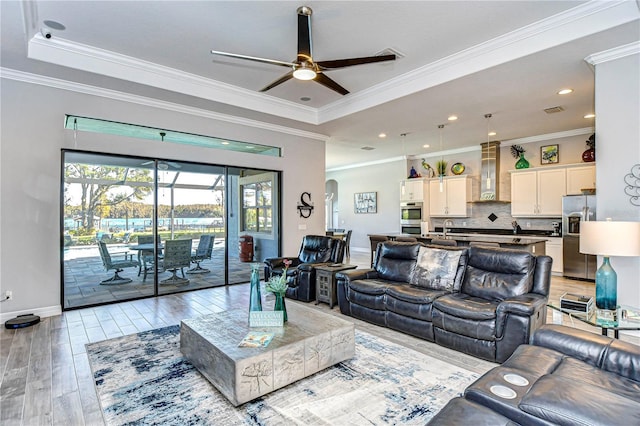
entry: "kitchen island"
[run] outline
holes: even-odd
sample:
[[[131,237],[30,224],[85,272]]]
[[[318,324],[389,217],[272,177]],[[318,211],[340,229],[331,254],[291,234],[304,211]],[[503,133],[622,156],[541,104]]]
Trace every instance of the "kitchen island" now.
[[[441,240],[443,239],[456,241],[458,246],[468,246],[472,244],[486,244],[503,248],[527,251],[536,255],[546,255],[546,237],[527,234],[517,235],[474,233],[450,232],[445,235],[443,232],[430,232],[423,235],[418,235],[395,233],[370,234],[369,237],[385,236],[390,240],[395,240],[400,237],[412,237],[425,244],[430,244],[434,240]]]

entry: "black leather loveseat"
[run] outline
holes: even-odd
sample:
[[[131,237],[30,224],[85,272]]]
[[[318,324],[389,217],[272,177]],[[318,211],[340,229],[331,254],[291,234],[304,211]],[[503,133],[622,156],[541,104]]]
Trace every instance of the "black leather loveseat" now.
[[[329,236],[307,235],[303,239],[299,253],[297,257],[286,257],[268,258],[264,260],[265,266],[264,270],[266,282],[273,275],[282,275],[284,268],[284,261],[288,260],[292,262],[287,271],[288,287],[286,291],[286,297],[307,302],[315,300],[316,294],[315,265],[331,263],[342,263],[345,249],[345,244],[343,240],[338,238],[333,238]]]
[[[530,344],[520,346],[506,362],[488,372],[465,390],[463,397],[454,398],[431,420],[430,425],[503,425],[512,424],[535,425],[640,425],[640,347],[626,342],[576,329],[558,325],[545,325],[535,332]],[[498,397],[495,392],[503,394]]]
[[[520,344],[528,343],[531,333],[544,323],[551,275],[551,258],[547,256],[536,256],[524,251],[479,247],[462,248],[427,246],[417,243],[384,242],[379,244],[372,269],[347,271],[337,274],[338,302],[342,313],[419,337],[491,361],[504,362]]]

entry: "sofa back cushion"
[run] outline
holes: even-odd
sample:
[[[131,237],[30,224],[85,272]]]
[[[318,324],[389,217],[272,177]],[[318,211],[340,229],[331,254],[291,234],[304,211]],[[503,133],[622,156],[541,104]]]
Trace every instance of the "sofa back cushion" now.
[[[496,248],[476,247],[470,247],[467,268],[464,277],[461,292],[488,300],[501,301],[507,298],[525,294],[530,292],[533,286],[533,277],[535,265],[535,256],[525,251]]]
[[[337,262],[341,262],[343,258],[338,259],[336,258],[341,244],[343,244],[341,240],[325,236],[308,235],[303,238],[301,249],[298,257],[301,263],[314,263]]]
[[[408,283],[415,267],[416,261],[421,243],[416,243],[388,241],[379,244],[377,250],[374,264],[374,268],[378,273],[379,277],[384,279]]]
[[[415,268],[410,278],[410,283],[416,286],[436,290],[444,290],[450,292],[456,292],[460,290],[462,284],[462,280],[467,263],[467,249],[455,247],[447,248],[443,247],[425,246],[427,247],[420,247]]]

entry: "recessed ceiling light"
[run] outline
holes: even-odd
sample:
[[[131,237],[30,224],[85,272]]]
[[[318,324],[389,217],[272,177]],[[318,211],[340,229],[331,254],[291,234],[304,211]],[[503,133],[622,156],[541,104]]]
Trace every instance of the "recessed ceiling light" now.
[[[573,92],[573,89],[565,88],[567,89],[563,89],[557,92],[559,95],[563,95],[568,94]]]
[[[488,133],[488,136],[494,136],[498,134],[494,131],[492,131]]]
[[[589,114],[587,114],[583,117],[586,119],[588,119],[595,118],[595,114],[591,113]]]
[[[424,146],[423,144],[423,148],[428,148],[431,146],[429,144],[425,144]]]
[[[380,138],[386,138],[387,135],[385,133],[381,133],[377,136]]]
[[[311,98],[310,97],[304,96],[305,97],[301,97],[300,100],[304,102],[307,102],[311,100]]]
[[[448,117],[448,121],[454,121],[458,119],[459,118],[455,115],[451,115]]]

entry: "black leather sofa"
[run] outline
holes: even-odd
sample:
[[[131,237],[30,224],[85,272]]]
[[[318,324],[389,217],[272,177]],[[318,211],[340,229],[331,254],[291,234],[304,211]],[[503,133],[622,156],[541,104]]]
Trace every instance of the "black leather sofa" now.
[[[623,341],[560,325],[545,325],[535,332],[530,344],[520,346],[506,362],[488,372],[465,390],[463,397],[454,398],[430,421],[430,426],[467,424],[482,425],[520,424],[527,425],[640,425],[640,347]],[[495,395],[496,386],[503,386],[512,391],[508,398]],[[514,375],[526,379],[519,385],[514,385]]]
[[[315,300],[316,296],[316,288],[315,265],[331,263],[342,263],[345,249],[345,245],[342,239],[325,236],[307,235],[303,239],[299,253],[297,257],[284,257],[268,258],[264,260],[265,265],[264,272],[266,282],[273,275],[282,275],[284,268],[284,261],[289,259],[292,263],[287,270],[288,286],[285,297],[307,302]]]
[[[373,268],[337,273],[338,301],[341,313],[400,331],[494,362],[504,362],[520,344],[528,343],[531,333],[544,323],[551,276],[551,258],[547,256],[534,256],[524,251],[479,247],[466,248],[426,246],[419,243],[403,243],[387,241],[378,245]],[[435,266],[455,262],[442,271]]]

